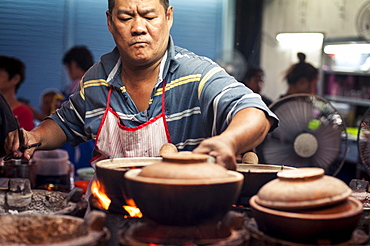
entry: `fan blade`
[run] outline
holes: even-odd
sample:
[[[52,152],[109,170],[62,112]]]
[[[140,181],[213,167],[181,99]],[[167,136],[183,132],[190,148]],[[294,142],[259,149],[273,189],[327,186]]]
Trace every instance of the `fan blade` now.
[[[271,133],[269,133],[261,145],[256,148],[257,152],[266,163],[294,166],[295,167],[318,167],[323,168],[328,175],[333,175],[337,173],[343,164],[345,158],[347,145],[347,135],[343,120],[337,110],[326,100],[317,96],[305,94],[298,94],[282,98],[271,106],[271,110],[279,117],[280,121],[279,127]],[[297,137],[304,133],[312,134],[312,141],[316,138],[318,149],[309,157],[304,157],[295,152],[294,145]],[[341,160],[338,161],[339,156],[343,156]]]
[[[287,135],[296,137],[295,136],[301,133],[302,129],[306,129],[310,120],[312,119],[312,109],[313,111],[312,105],[305,102],[292,101],[280,106],[275,111],[272,109],[277,116],[278,116],[281,122],[280,122],[278,130],[278,134],[281,136]]]

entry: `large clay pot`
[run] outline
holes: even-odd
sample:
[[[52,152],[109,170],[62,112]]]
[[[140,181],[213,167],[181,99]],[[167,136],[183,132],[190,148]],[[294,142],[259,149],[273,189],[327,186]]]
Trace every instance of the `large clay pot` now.
[[[237,172],[227,170],[223,167],[217,164],[208,162],[208,155],[188,154],[179,154],[163,155],[163,161],[141,168],[143,169],[130,170],[125,173],[127,191],[143,214],[143,218],[148,219],[160,224],[178,226],[187,226],[196,225],[204,223],[214,223],[222,218],[235,202],[239,194],[243,180],[243,175]]]
[[[163,159],[160,157],[138,157],[136,158],[122,158],[108,159],[100,161],[96,163],[96,175],[100,185],[100,189],[111,199],[112,206],[117,206],[122,207],[122,205],[127,205],[127,202],[130,198],[125,191],[126,191],[125,184],[124,175],[128,170],[133,169],[139,169],[145,166],[161,161]]]
[[[165,143],[161,148],[158,154],[158,157],[134,157],[116,158],[103,160],[96,163],[96,168],[95,173],[100,186],[99,189],[107,195],[111,199],[111,203],[110,208],[116,211],[122,211],[122,205],[133,205],[130,202],[131,198],[126,192],[124,175],[128,170],[133,169],[139,169],[146,166],[156,163],[161,162],[162,158],[161,156],[165,154],[176,153],[178,152],[176,146],[170,143]]]
[[[241,192],[236,203],[235,204],[249,207],[249,200],[252,196],[256,195],[260,188],[267,183],[277,178],[277,173],[284,170],[293,170],[297,168],[286,166],[281,165],[265,164],[259,164],[257,155],[252,152],[248,152],[243,157],[242,164],[237,164],[237,168],[236,170],[244,176],[244,180]]]

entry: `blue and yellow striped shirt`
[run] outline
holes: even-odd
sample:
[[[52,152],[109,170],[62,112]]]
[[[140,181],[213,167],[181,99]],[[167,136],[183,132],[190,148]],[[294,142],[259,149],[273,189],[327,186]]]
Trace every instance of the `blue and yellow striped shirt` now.
[[[165,59],[162,61],[159,81],[153,90],[148,110],[138,112],[135,105],[126,91],[120,75],[119,53],[116,47],[112,52],[102,56],[100,61],[92,66],[86,73],[81,82],[79,91],[74,94],[51,117],[61,126],[71,144],[75,146],[85,141],[95,139],[103,115],[106,108],[107,97],[110,86],[113,86],[110,106],[120,116],[121,124],[130,127],[138,126],[156,116],[161,112],[162,86],[162,78],[166,80],[165,95],[165,112],[170,134],[172,141],[180,151],[186,150],[191,151],[204,139],[221,133],[228,125],[235,114],[240,110],[247,107],[254,107],[263,110],[266,114],[275,118],[275,123],[271,130],[277,126],[277,118],[262,101],[260,96],[249,89],[229,75],[218,65],[208,58],[196,55],[188,50],[175,46],[171,37]]]

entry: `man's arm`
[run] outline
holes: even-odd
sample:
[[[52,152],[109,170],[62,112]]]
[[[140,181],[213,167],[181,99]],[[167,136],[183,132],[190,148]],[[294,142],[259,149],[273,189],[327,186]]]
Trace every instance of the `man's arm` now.
[[[240,110],[233,118],[226,130],[224,132],[217,136],[209,138],[201,142],[201,143],[197,148],[192,151],[195,153],[201,153],[210,155],[216,157],[216,162],[224,166],[229,169],[236,170],[236,163],[235,156],[252,149],[257,146],[263,141],[269,130],[274,122],[274,119],[266,115],[264,111],[253,107]]]
[[[61,147],[67,140],[66,136],[64,132],[54,120],[48,119],[41,123],[35,128],[31,131],[27,131],[23,130],[25,142],[26,145],[37,143],[41,143],[41,146],[37,149],[43,149],[47,150],[54,149]],[[5,148],[8,153],[12,152],[14,157],[23,157],[29,160],[36,148],[32,148],[28,149],[22,154],[18,149],[20,144],[17,130],[9,133],[7,138],[5,142]]]

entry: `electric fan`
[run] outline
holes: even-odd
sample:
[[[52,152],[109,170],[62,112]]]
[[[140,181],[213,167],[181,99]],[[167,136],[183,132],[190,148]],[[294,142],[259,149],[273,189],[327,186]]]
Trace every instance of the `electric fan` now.
[[[356,23],[356,29],[359,36],[370,42],[370,1],[367,1],[361,6],[357,14]]]
[[[261,160],[261,163],[286,165],[296,167],[319,167],[324,169],[326,174],[335,176],[340,171],[345,159],[347,148],[347,134],[345,124],[339,112],[325,99],[316,95],[306,94],[294,94],[280,99],[272,104],[270,108],[280,119],[279,127],[267,135],[263,142],[256,148],[256,152]]]
[[[367,170],[368,173],[370,173],[370,109],[368,109],[364,115],[362,120],[359,126],[358,137],[358,141],[357,141],[360,160]]]
[[[244,56],[241,52],[237,50],[232,50],[234,51],[225,51],[218,55],[215,60],[217,64],[221,66],[223,68],[231,75],[237,80],[240,81],[244,79],[245,74],[247,70],[247,62]]]

